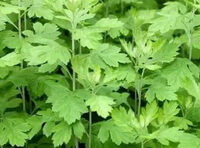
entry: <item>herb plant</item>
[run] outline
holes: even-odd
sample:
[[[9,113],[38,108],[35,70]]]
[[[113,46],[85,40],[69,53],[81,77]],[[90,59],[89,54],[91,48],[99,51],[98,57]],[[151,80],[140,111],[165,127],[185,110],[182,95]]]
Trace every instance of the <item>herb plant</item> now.
[[[77,148],[169,148],[200,148],[200,70],[199,66],[200,52],[200,0],[65,0],[0,0],[0,144],[1,148],[17,147],[36,148],[56,147]]]

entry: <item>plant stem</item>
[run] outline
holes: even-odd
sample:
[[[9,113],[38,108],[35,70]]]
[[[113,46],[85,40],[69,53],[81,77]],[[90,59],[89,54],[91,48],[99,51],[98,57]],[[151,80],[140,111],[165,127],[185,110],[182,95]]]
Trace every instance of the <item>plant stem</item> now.
[[[190,30],[190,32],[188,36],[189,42],[189,59],[192,60],[192,57],[193,47],[192,43],[193,44],[192,34],[192,30]]]
[[[61,66],[66,73],[66,77],[68,75],[73,82],[73,78],[67,67],[63,64],[61,64]]]
[[[76,25],[73,20],[72,25],[72,58],[75,57],[75,53],[76,55],[75,50],[75,38],[74,38],[76,27]],[[75,91],[76,89],[76,74],[74,70],[73,69],[72,78],[72,90]],[[78,139],[79,138],[75,137],[75,144],[76,148],[79,148],[79,144]]]
[[[72,35],[72,58],[75,57],[75,41],[74,36],[75,32],[75,28],[73,26]],[[77,90],[76,89],[76,75],[74,70],[73,69],[72,80],[73,78],[72,87],[73,91]]]
[[[138,91],[138,117],[140,115],[141,107],[142,93],[142,86],[143,88],[142,84],[141,87],[140,85],[137,91]],[[140,80],[142,80],[144,76],[145,70],[144,68],[142,71],[142,72]]]
[[[81,41],[80,39],[79,48],[79,54],[82,54],[82,50]]]
[[[25,11],[24,16],[24,30],[27,30],[27,13]]]
[[[109,0],[107,0],[106,7],[106,13],[105,17],[108,17],[109,11]]]
[[[27,9],[26,9],[23,14],[24,16],[24,31],[28,30],[27,29]],[[29,95],[29,110],[31,115],[33,109],[32,108],[32,104],[33,106],[32,102],[32,98],[30,92]]]
[[[124,4],[123,0],[121,0],[121,14],[125,13],[124,12]]]
[[[193,45],[193,34],[192,36],[193,32],[194,29],[193,25],[193,23],[191,28],[190,28],[188,33],[186,34],[188,34],[189,46],[189,51],[190,49],[189,54],[189,59],[192,60]],[[192,12],[192,17],[191,21],[193,22],[194,17],[196,10],[196,9],[194,6]],[[196,0],[194,0],[194,4],[196,4]]]
[[[141,148],[144,148],[144,142],[142,140],[141,144]]]
[[[134,93],[135,99],[135,111],[137,111],[137,91],[136,89]]]
[[[181,112],[183,117],[185,117],[185,113],[183,107],[180,105]]]
[[[19,38],[21,41],[22,37],[22,30],[21,17],[21,13],[19,10],[18,19],[18,28]],[[26,105],[25,102],[26,104],[25,100],[26,102],[25,97],[25,88],[24,87],[20,88],[22,89],[22,93],[23,107],[23,111],[26,111]],[[21,0],[18,0],[18,6],[21,7]],[[24,66],[23,63],[23,59],[21,62],[21,68],[22,70]]]
[[[92,112],[89,108],[89,148],[92,148]]]
[[[141,105],[141,88],[139,88],[138,91],[138,108],[137,106],[138,112],[138,117],[140,115]]]
[[[106,10],[105,17],[108,18],[109,10],[109,0],[107,0],[106,6]],[[105,32],[104,37],[104,43],[106,41],[107,37],[107,32]]]

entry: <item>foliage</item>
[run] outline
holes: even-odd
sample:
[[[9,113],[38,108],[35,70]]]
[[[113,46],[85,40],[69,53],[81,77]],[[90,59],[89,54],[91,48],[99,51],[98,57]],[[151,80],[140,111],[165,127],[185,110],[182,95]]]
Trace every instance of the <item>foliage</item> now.
[[[200,54],[200,0],[66,0],[0,0],[0,113],[0,144],[1,148],[18,147],[34,148],[39,147],[60,147],[77,148],[81,147],[92,148],[127,148],[131,147],[138,148],[200,148],[200,76],[200,70],[199,66]]]

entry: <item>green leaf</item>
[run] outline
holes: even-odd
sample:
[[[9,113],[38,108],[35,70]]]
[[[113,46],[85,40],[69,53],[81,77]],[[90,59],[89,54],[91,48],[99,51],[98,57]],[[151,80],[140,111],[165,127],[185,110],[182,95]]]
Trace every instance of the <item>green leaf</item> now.
[[[160,109],[158,113],[158,123],[161,125],[169,123],[171,121],[175,120],[175,117],[174,119],[175,115],[177,115],[179,113],[180,109],[178,109],[178,103],[174,101],[170,102],[168,102],[166,101],[163,106],[163,109]]]
[[[8,67],[1,67],[0,76],[1,79],[5,78],[9,73],[10,72],[10,68]]]
[[[31,116],[31,117],[27,119],[28,124],[31,126],[31,130],[28,134],[30,140],[32,138],[41,130],[43,122],[42,121],[41,117],[37,116]]]
[[[114,92],[109,95],[113,98],[114,98],[115,103],[116,102],[115,106],[118,106],[124,104],[128,106],[129,108],[130,106],[128,102],[128,97],[131,95],[128,93],[122,93]]]
[[[122,53],[120,53],[120,48],[116,47],[117,46],[112,46],[108,44],[102,44],[102,45],[98,47],[98,49],[93,51],[92,53],[91,53],[94,57],[95,55],[101,58],[106,64],[110,66],[117,67],[119,66],[119,63],[129,63],[130,61],[127,56],[126,54]]]
[[[30,8],[29,7],[28,16],[32,18],[33,17],[35,16],[40,18],[42,17],[48,20],[52,20],[53,18],[53,13],[51,9],[47,6],[45,0],[34,0]]]
[[[103,81],[104,83],[108,83],[115,80],[122,81],[120,80],[125,80],[129,83],[134,82],[136,78],[136,73],[134,69],[130,66],[120,66],[117,68],[112,68],[111,70],[111,68],[105,71],[105,75],[106,74],[104,79]]]
[[[45,136],[49,137],[52,133],[52,129],[55,127],[55,123],[53,122],[47,122],[44,126],[43,128],[43,132]]]
[[[80,119],[82,114],[86,112],[87,112],[87,108],[84,103],[82,99],[77,97],[75,92],[71,91],[66,87],[63,86],[63,85],[53,82],[48,82],[48,91],[46,91],[46,93],[48,96],[47,103],[51,103],[52,105],[52,109],[54,112],[58,112],[59,116],[64,118],[65,121],[69,124],[71,124]]]
[[[136,137],[133,132],[132,133],[128,127],[128,129],[124,127],[120,127],[115,125],[112,120],[108,121],[105,121],[101,123],[101,126],[98,134],[98,138],[99,138],[101,142],[105,143],[109,138],[110,137],[112,141],[118,145],[120,145],[122,143],[128,144],[129,143],[133,143]]]
[[[0,67],[12,66],[20,64],[21,60],[21,56],[18,54],[14,52],[10,53],[0,58]]]
[[[100,42],[103,38],[101,34],[103,32],[110,30],[110,29],[122,27],[123,23],[115,19],[104,18],[100,20],[93,26],[88,27],[84,27],[80,29],[76,29],[75,35],[75,39],[78,40],[80,39],[81,45],[84,47],[88,47],[90,49],[96,49],[99,45],[100,47]]]
[[[141,128],[140,124],[133,111],[129,110],[128,112],[124,109],[126,108],[120,107],[119,109],[115,109],[113,110],[111,115],[112,115],[113,120],[116,125],[122,127],[129,129],[131,132],[131,129],[135,129],[136,130]]]
[[[0,16],[0,31],[4,30],[6,27],[6,23],[5,19]]]
[[[20,93],[15,87],[8,85],[6,86],[5,86],[2,88],[0,88],[0,93],[1,91],[0,98],[0,112],[3,114],[4,113],[6,109],[16,108],[16,107],[20,106],[20,105],[22,102],[22,100],[18,98],[17,99],[17,95]]]
[[[96,28],[101,29],[105,31],[107,31],[114,28],[119,28],[123,26],[123,23],[117,19],[103,18],[99,20],[99,22],[98,20],[94,26]]]
[[[82,122],[80,121],[78,121],[72,125],[74,134],[76,136],[80,139],[81,139],[83,135],[86,131],[85,132],[85,128]]]
[[[185,26],[185,24],[189,23],[190,19],[189,18],[191,17],[189,13],[187,15],[187,10],[186,6],[179,2],[168,2],[164,4],[166,5],[165,6],[159,13],[158,11],[158,15],[159,17],[151,21],[152,25],[149,27],[149,31],[155,32],[160,31],[160,33],[165,33],[169,31],[169,30],[180,29],[187,29]],[[167,23],[167,27],[166,25]]]
[[[30,130],[30,126],[22,119],[21,120],[19,116],[17,117],[13,117],[8,115],[7,117],[4,117],[3,122],[0,123],[0,145],[2,146],[8,143],[9,142],[11,146],[15,147],[13,146],[23,147],[28,139],[28,135],[25,133],[28,132]]]
[[[182,117],[175,117],[174,121],[174,125],[175,127],[179,127],[179,128],[184,130],[188,130],[189,127],[193,125],[193,123],[189,120]]]
[[[174,61],[175,57],[180,53],[176,52],[179,50],[179,45],[174,43],[166,43],[164,40],[164,45],[162,42],[161,40],[161,44],[160,46],[158,42],[155,46],[154,44],[155,52],[152,56],[153,58],[153,62],[162,63],[169,63],[173,61]]]
[[[147,104],[145,108],[142,108],[141,114],[140,117],[140,123],[142,127],[146,127],[156,118],[157,118],[158,107],[156,102],[155,101],[150,104]]]
[[[58,124],[52,129],[53,134],[54,133],[52,137],[53,143],[55,147],[60,146],[64,143],[67,144],[71,138],[72,132],[72,130],[70,126],[65,122],[62,122]]]
[[[55,70],[55,69],[60,63],[61,62],[65,64],[69,63],[68,62],[71,57],[71,53],[70,55],[69,50],[63,42],[62,40],[57,40],[59,39],[60,31],[59,33],[58,28],[56,25],[47,23],[43,25],[40,23],[34,23],[33,26],[35,32],[33,33],[32,31],[28,30],[23,32],[23,34],[27,36],[27,40],[29,43],[24,44],[22,48],[22,54],[25,60],[26,61],[27,61],[29,65],[39,65],[48,63],[47,64],[49,65],[42,65],[42,66],[39,70],[39,71],[44,72]],[[37,46],[34,45],[37,44]]]
[[[182,131],[178,129],[180,128],[174,127],[170,128],[162,129],[158,131],[157,131],[154,133],[153,134],[155,139],[159,140],[158,141],[164,145],[169,145],[169,141],[179,143],[178,146],[178,148],[185,148],[189,147],[192,148],[196,148],[200,146],[200,139],[196,136],[192,134],[186,133],[185,133]]]
[[[17,13],[15,14],[19,13],[20,8],[17,6],[15,6],[5,2],[0,2],[1,6],[0,15],[6,15],[14,13]]]
[[[73,12],[70,10],[65,10],[65,12],[67,16],[66,18],[62,16],[57,18],[60,18],[65,19],[70,21],[74,26],[75,24],[75,26],[83,21],[84,21],[92,18],[96,15],[88,13],[89,10],[87,9],[83,10],[79,10],[77,9]]]
[[[116,103],[112,100],[114,99],[106,96],[93,95],[90,99],[86,101],[86,105],[90,106],[90,107],[92,111],[96,111],[98,114],[99,115],[103,117],[104,118],[108,117],[110,112],[111,112],[112,108],[112,104],[113,105]]]
[[[160,78],[156,78],[152,81],[151,85],[147,91],[145,95],[146,98],[148,102],[152,102],[153,100],[157,99],[161,101],[170,100],[177,100],[177,96],[175,92],[177,91],[176,89],[171,86],[167,85],[166,81],[164,79]]]
[[[93,49],[97,48],[100,44],[100,42],[103,38],[101,34],[100,34],[102,31],[98,29],[92,28],[87,27],[87,28],[76,29],[75,35],[75,39],[78,40],[80,40],[82,46],[85,47],[90,48],[88,49]]]
[[[52,65],[56,63],[63,62],[61,63],[67,64],[68,63],[71,56],[67,48],[55,42],[51,42],[47,45],[34,47],[35,46],[29,46],[29,47],[26,52],[24,58],[25,56],[25,59],[28,63],[30,65],[38,65],[47,63],[51,65]]]
[[[43,43],[47,42],[51,40],[57,40],[59,35],[62,34],[57,30],[59,29],[56,25],[48,23],[45,23],[44,25],[38,22],[33,24],[34,34],[32,31],[28,30],[27,30],[22,33],[28,37],[28,41],[31,43]]]
[[[39,71],[40,73],[44,73],[49,72],[50,73],[54,71],[57,67],[57,63],[56,63],[52,65],[48,64],[44,64],[39,67]]]
[[[189,94],[193,96],[198,100],[199,100],[200,96],[200,90],[195,80],[195,77],[199,78],[199,73],[200,71],[198,67],[190,61],[186,59],[177,58],[174,62],[163,70],[162,76],[167,79],[167,83],[171,86],[172,86],[178,89],[179,87],[186,89],[186,90]]]

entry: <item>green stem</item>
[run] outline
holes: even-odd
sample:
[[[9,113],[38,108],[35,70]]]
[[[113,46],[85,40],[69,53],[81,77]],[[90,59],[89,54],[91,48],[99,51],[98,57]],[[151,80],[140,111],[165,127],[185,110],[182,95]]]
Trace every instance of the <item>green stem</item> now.
[[[73,78],[67,67],[63,64],[61,64],[61,66],[66,73],[66,78],[68,75],[73,82]],[[65,73],[64,72],[64,74],[65,74]]]
[[[79,148],[79,142],[77,138],[75,138],[75,142],[76,148]]]
[[[188,34],[189,46],[189,51],[190,49],[189,54],[189,59],[192,60],[193,45],[193,38],[192,34],[193,34],[194,27],[193,26],[188,30],[190,31],[186,34]],[[196,10],[195,6],[194,8],[193,6],[192,15],[192,21],[193,21]],[[194,0],[194,6],[196,4],[196,0]]]
[[[108,2],[104,4],[106,4],[106,12],[105,16],[107,19],[109,12],[109,0],[106,1]],[[104,39],[104,43],[106,41],[107,37],[107,32],[105,32]]]
[[[140,115],[141,105],[141,88],[139,88],[138,91],[138,108],[137,106],[138,112],[138,117]]]
[[[72,58],[75,57],[75,41],[74,36],[75,32],[75,28],[73,26],[72,35]],[[77,90],[76,89],[76,74],[74,70],[73,71],[72,77],[73,81],[72,84],[73,82],[72,87],[73,91]]]
[[[106,7],[106,13],[105,17],[108,17],[109,11],[109,0],[107,0]]]
[[[193,44],[192,46],[193,42],[193,38],[192,40],[193,36],[192,38],[192,32],[194,31],[190,30],[190,32],[188,36],[189,44],[189,59],[192,60]]]
[[[137,102],[137,92],[136,89],[134,93],[135,97],[135,111],[137,111],[137,105],[138,107]]]
[[[24,30],[27,30],[27,13],[25,11],[24,16]]]
[[[185,117],[185,113],[183,107],[180,105],[181,112],[183,117]]]
[[[25,10],[23,14],[24,14],[24,31],[28,30],[27,29],[27,10]],[[32,98],[30,92],[29,95],[29,110],[31,115],[33,109],[32,108],[32,104],[33,106],[32,102]]]
[[[142,93],[142,87],[144,86],[139,86],[138,91],[138,115],[139,117],[141,111],[141,107]],[[142,72],[140,80],[142,80],[144,76],[145,70],[144,68],[142,71]]]
[[[92,112],[90,108],[89,111],[89,148],[92,148]]]
[[[124,4],[123,0],[121,0],[121,14],[125,13],[124,12]]]
[[[79,50],[79,54],[82,54],[82,50],[81,41],[80,39]]]
[[[72,58],[75,57],[75,53],[76,55],[75,50],[75,39],[74,35],[75,36],[76,25],[73,20],[72,27]],[[76,74],[74,70],[73,69],[72,76],[72,90],[75,91],[76,89]],[[79,148],[79,144],[78,139],[79,138],[75,137],[75,144],[76,148]]]
[[[3,120],[3,116],[4,112],[2,111],[0,114],[0,121],[2,124]],[[1,148],[3,148],[3,145],[1,145]]]
[[[18,19],[18,28],[19,38],[21,41],[22,37],[22,30],[21,17],[21,13],[19,10]],[[23,111],[26,111],[26,105],[25,102],[26,104],[25,100],[26,102],[25,97],[25,88],[23,87],[20,89],[22,90],[22,94],[23,106]],[[21,0],[18,0],[18,6],[21,7]],[[21,69],[23,69],[24,65],[23,66],[23,61],[22,59],[21,65]]]
[[[144,142],[141,142],[141,148],[144,148]]]

